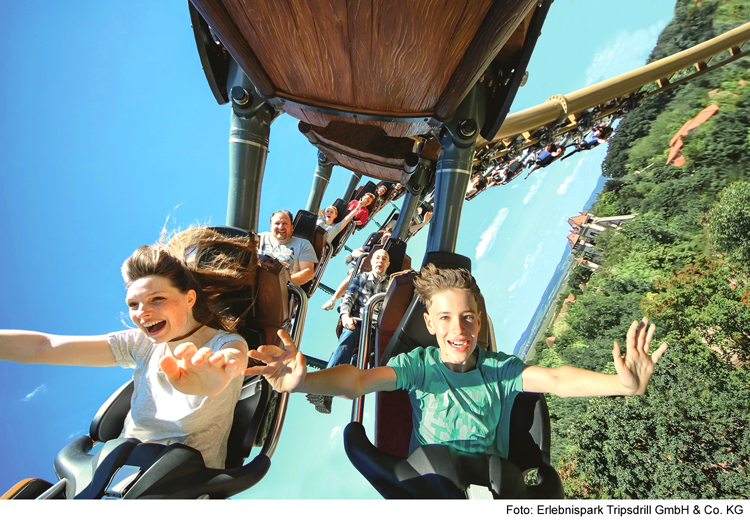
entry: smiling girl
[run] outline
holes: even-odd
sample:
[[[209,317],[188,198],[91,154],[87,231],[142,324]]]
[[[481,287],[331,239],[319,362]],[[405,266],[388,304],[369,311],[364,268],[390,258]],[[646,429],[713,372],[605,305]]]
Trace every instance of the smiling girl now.
[[[247,342],[235,332],[250,309],[257,265],[257,242],[254,235],[243,237],[226,237],[208,228],[192,228],[176,234],[168,243],[140,247],[123,263],[122,270],[130,319],[136,328],[97,336],[65,336],[18,330],[0,330],[0,359],[13,362],[83,366],[118,366],[134,369],[134,393],[121,437],[162,444],[181,443],[201,451],[207,467],[224,468],[226,444],[241,386],[241,370],[246,367]]]

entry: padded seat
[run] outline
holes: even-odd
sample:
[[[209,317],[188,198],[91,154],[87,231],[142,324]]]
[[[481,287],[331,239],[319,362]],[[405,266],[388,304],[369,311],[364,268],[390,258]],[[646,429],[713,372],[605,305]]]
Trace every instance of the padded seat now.
[[[413,471],[409,447],[412,430],[412,409],[407,390],[376,392],[375,431],[375,446],[368,447],[369,440],[356,429],[357,423],[350,424],[345,435],[348,439],[347,451],[353,463],[376,488],[387,490],[387,497],[413,496],[425,498],[438,496],[447,498],[463,493],[462,488],[453,485],[464,481],[456,477],[446,489],[444,482],[433,475],[416,487],[393,485],[391,471]],[[508,469],[507,462],[494,456],[490,463],[496,465],[494,470],[516,474],[528,468],[538,468],[545,484],[543,488],[528,488],[524,484],[518,497],[541,493],[545,496],[562,498],[562,486],[556,473],[549,465],[550,434],[549,417],[544,396],[539,394],[524,393],[517,395],[511,412],[509,458],[514,469]],[[376,323],[375,352],[375,365],[384,366],[391,357],[420,347],[437,346],[436,338],[427,331],[423,316],[425,309],[414,293],[414,279],[417,273],[411,270],[393,275]],[[442,268],[471,268],[470,260],[463,256],[445,252],[434,252],[427,255],[425,263],[431,262]],[[483,297],[479,304],[482,322],[477,344],[487,350],[493,350],[493,337],[489,331],[491,324],[487,316]],[[444,449],[444,446],[424,446],[420,450]],[[421,495],[429,488],[438,495]],[[516,496],[506,489],[501,495],[507,497]],[[474,461],[463,460],[462,464],[474,465]],[[402,465],[408,458],[409,466]],[[368,460],[371,455],[375,461]]]
[[[317,225],[317,215],[305,210],[299,210],[295,216],[293,223],[293,236],[304,239],[310,242],[315,252],[318,261],[314,266],[314,274],[313,278],[302,286],[308,297],[312,296],[320,281],[323,273],[332,254],[332,246],[327,242],[326,238],[327,234],[324,228]]]
[[[64,491],[67,498],[101,498],[113,475],[126,466],[139,467],[140,475],[134,485],[125,492],[123,498],[195,498],[205,493],[212,498],[230,497],[254,485],[262,479],[270,467],[270,451],[266,451],[267,442],[274,446],[284,418],[285,404],[280,403],[281,396],[271,390],[270,386],[260,375],[245,378],[240,396],[234,410],[234,417],[228,441],[225,469],[205,468],[200,452],[181,444],[163,445],[152,443],[141,443],[137,440],[118,438],[130,407],[133,385],[132,380],[125,384],[106,401],[92,420],[88,436],[80,436],[61,451],[55,461],[55,472],[65,483]],[[254,305],[245,325],[238,330],[252,348],[268,343],[281,344],[276,332],[290,322],[289,271],[271,256],[260,256],[254,289]],[[29,479],[14,486],[3,498],[36,498],[51,486],[37,479]],[[228,227],[217,227],[216,230],[226,235],[248,235],[246,231]],[[246,463],[253,446],[262,446],[261,452]],[[94,442],[103,442],[104,446],[97,452],[91,454]]]

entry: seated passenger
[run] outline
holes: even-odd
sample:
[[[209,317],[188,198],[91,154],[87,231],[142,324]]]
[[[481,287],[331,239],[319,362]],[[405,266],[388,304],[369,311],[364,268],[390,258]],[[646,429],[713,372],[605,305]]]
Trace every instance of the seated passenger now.
[[[337,208],[333,206],[329,206],[318,215],[317,225],[323,227],[326,231],[326,238],[327,242],[332,242],[334,238],[338,235],[361,210],[363,206],[362,203],[359,203],[341,222],[335,223],[335,220],[338,214]]]
[[[372,270],[368,272],[362,272],[352,279],[344,295],[340,308],[342,331],[336,348],[330,358],[326,368],[330,368],[351,362],[355,351],[358,347],[362,330],[362,319],[364,307],[373,295],[385,292],[388,286],[388,278],[386,274],[390,261],[388,253],[383,249],[376,250],[371,258]],[[307,399],[316,406],[316,410],[327,415],[331,412],[331,397],[316,397],[312,396]]]
[[[400,198],[404,194],[406,193],[406,189],[399,183],[395,183],[388,197],[388,201],[394,201]]]
[[[315,265],[318,261],[314,248],[308,240],[292,236],[293,226],[292,212],[281,210],[272,214],[270,222],[270,231],[259,233],[258,254],[273,256],[286,267],[290,270],[291,282],[296,285],[305,284],[313,278]]]
[[[593,127],[586,135],[577,142],[578,151],[583,150],[587,150],[606,142],[611,134],[613,130],[611,127],[605,124],[598,124]]]
[[[0,330],[0,359],[22,363],[133,368],[134,393],[121,437],[167,445],[181,443],[199,450],[207,467],[224,468],[227,442],[242,384],[241,372],[247,365],[247,342],[235,332],[250,307],[258,262],[255,236],[240,238],[225,237],[208,228],[192,228],[175,235],[166,245],[157,244],[138,248],[123,264],[122,273],[127,291],[125,299],[134,328],[97,336],[66,336],[14,330]],[[231,316],[221,304],[226,295],[243,307]],[[231,260],[222,257],[227,248],[235,258]]]
[[[665,343],[649,356],[654,327],[647,328],[647,319],[632,324],[627,334],[625,358],[621,357],[619,344],[614,343],[613,355],[616,374],[609,375],[566,366],[551,369],[537,366],[526,366],[519,358],[499,352],[488,352],[477,346],[481,315],[478,311],[479,290],[469,271],[440,269],[429,263],[415,280],[415,290],[427,309],[424,318],[428,331],[436,337],[439,347],[417,348],[411,352],[394,356],[386,366],[363,370],[347,364],[308,374],[304,358],[287,335],[279,332],[286,346],[286,351],[274,346],[263,346],[248,355],[267,364],[249,368],[248,373],[263,375],[277,391],[337,396],[353,399],[370,392],[403,389],[409,392],[414,419],[410,451],[427,444],[448,445],[461,452],[489,454],[507,458],[509,450],[509,424],[513,400],[519,392],[550,392],[562,397],[644,394],[657,361],[667,348]]]
[[[412,219],[412,222],[409,228],[409,232],[413,235],[428,224],[433,214],[432,206],[428,204],[421,204],[417,209],[417,213],[422,217],[422,221],[418,223],[416,219]]]
[[[515,159],[510,162],[501,168],[499,166],[489,174],[487,188],[497,185],[505,184],[509,182],[519,174],[523,170],[524,166],[520,159]]]
[[[351,200],[348,205],[348,210],[352,211],[358,208],[360,209],[354,218],[355,223],[360,226],[366,224],[369,218],[370,211],[368,210],[368,206],[370,206],[375,199],[375,196],[371,193],[367,193],[359,200]]]
[[[376,197],[377,202],[375,208],[376,211],[380,210],[388,202],[389,194],[389,186],[381,182],[376,188],[376,192],[377,196]]]
[[[484,190],[487,186],[487,177],[483,174],[479,174],[471,179],[467,188],[466,197],[470,198],[474,196]]]
[[[546,146],[546,147],[536,154],[535,165],[532,169],[526,176],[524,179],[527,179],[532,173],[541,168],[547,167],[549,165],[565,152],[562,144],[553,143]]]
[[[383,246],[391,236],[393,227],[387,225],[384,229],[371,234],[365,244],[360,248],[353,250],[352,253],[345,257],[345,264],[349,264],[360,257],[371,252],[373,247],[378,245]],[[344,295],[351,279],[352,274],[355,266],[351,266],[347,272],[347,276],[339,285],[330,299],[323,304],[322,308],[327,311],[332,310],[335,306],[336,301]]]

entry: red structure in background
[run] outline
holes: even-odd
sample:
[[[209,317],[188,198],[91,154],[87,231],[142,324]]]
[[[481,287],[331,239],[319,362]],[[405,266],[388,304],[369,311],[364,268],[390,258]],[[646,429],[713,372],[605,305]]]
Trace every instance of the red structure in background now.
[[[680,151],[684,144],[682,137],[690,134],[714,115],[719,109],[718,105],[712,104],[705,108],[693,118],[687,121],[673,137],[669,143],[671,148],[666,163],[679,167],[683,165],[686,161],[684,157],[679,155]]]

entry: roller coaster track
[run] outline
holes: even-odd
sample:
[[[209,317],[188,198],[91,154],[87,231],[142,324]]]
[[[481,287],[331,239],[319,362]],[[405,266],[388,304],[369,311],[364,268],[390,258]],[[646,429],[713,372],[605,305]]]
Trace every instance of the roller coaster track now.
[[[526,148],[537,149],[569,133],[584,133],[597,121],[621,117],[633,109],[646,98],[710,72],[750,54],[750,22],[710,40],[691,48],[616,77],[564,95],[554,95],[541,104],[509,115],[492,140],[478,143],[475,159],[475,168],[480,169],[494,160],[513,157]]]

